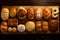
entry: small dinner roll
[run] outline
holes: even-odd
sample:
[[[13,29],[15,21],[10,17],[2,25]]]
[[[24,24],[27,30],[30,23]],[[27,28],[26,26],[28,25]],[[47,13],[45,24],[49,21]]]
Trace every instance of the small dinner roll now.
[[[12,28],[14,33],[15,32],[17,31],[17,28],[15,27]]]
[[[2,22],[1,25],[1,32],[6,32],[8,27],[7,26],[7,22]]]
[[[21,24],[19,24],[17,28],[19,32],[24,32],[25,30],[25,25]]]
[[[12,30],[12,27],[9,27],[8,30],[8,32],[12,32],[13,28]]]
[[[10,8],[10,15],[11,17],[15,17],[16,15],[16,8]]]

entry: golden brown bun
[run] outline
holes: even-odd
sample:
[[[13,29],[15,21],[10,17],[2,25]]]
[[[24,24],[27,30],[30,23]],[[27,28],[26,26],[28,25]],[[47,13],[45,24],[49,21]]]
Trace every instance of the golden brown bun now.
[[[42,23],[42,30],[43,32],[47,32],[49,30],[48,26],[48,22],[44,21]]]
[[[12,27],[9,27],[8,30],[8,32],[12,32],[13,28],[12,30]]]
[[[8,26],[17,26],[18,24],[18,19],[16,18],[9,18],[8,21]]]
[[[16,32],[17,31],[16,27],[13,27],[13,32]]]
[[[1,25],[1,32],[6,32],[7,30],[7,22],[2,22]]]
[[[17,15],[19,19],[25,19],[26,18],[27,10],[23,7],[19,7],[17,11]]]
[[[51,16],[51,12],[50,8],[45,8],[43,11],[43,16],[45,20],[46,18],[46,20]]]
[[[16,8],[10,8],[10,15],[11,17],[15,17],[16,15]]]
[[[28,21],[26,24],[26,29],[28,32],[32,32],[35,28],[35,23],[32,21]]]
[[[6,26],[7,26],[7,22],[2,22],[1,25]]]
[[[33,18],[34,20],[34,14],[35,16],[33,8],[28,8],[27,12],[28,14],[28,18],[32,20]]]
[[[7,20],[9,17],[9,9],[7,8],[2,8],[1,12],[1,16],[2,20]]]
[[[36,30],[40,30],[41,32],[41,21],[37,21],[36,24]]]
[[[44,26],[48,26],[48,22],[44,21],[43,21],[42,25]]]

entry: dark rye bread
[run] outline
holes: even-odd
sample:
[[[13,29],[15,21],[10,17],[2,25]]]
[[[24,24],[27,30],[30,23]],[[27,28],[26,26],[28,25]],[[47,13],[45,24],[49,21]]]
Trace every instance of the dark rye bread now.
[[[58,29],[58,20],[51,20],[50,23],[49,30],[53,32],[57,31]]]

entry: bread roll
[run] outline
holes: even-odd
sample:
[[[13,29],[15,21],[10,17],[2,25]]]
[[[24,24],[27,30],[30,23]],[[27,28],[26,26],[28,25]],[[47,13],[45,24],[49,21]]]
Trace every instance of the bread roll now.
[[[48,26],[48,22],[44,21],[42,23],[42,30],[43,32],[47,32],[49,30]]]
[[[1,25],[1,32],[6,32],[7,30],[7,22],[2,22]]]
[[[52,32],[54,32],[58,30],[58,20],[51,20],[50,23],[49,30]]]
[[[12,27],[9,27],[8,30],[8,32],[12,32],[13,31]]]
[[[37,8],[35,12],[35,16],[37,20],[43,19],[42,18],[43,13],[42,8]]]
[[[16,15],[16,8],[11,8],[10,11],[10,15],[11,17],[15,17]]]
[[[59,9],[55,7],[53,8],[52,9],[52,18],[57,18],[58,17]]]
[[[34,19],[34,14],[35,16],[33,8],[28,8],[27,11],[28,16],[27,14],[28,18],[29,19],[31,20]]]
[[[35,28],[35,23],[32,21],[28,21],[26,24],[26,29],[28,32],[32,32]]]
[[[16,27],[13,27],[13,32],[16,32],[17,31]]]
[[[44,8],[43,12],[43,16],[46,21],[51,15],[51,11],[50,8]]]
[[[21,24],[19,24],[17,28],[19,32],[24,32],[25,30],[25,25]]]
[[[1,16],[2,20],[7,20],[9,17],[9,9],[7,8],[2,8],[1,12]]]
[[[27,10],[23,7],[19,7],[17,11],[17,15],[19,19],[25,19],[26,18]]]
[[[8,21],[8,26],[17,26],[18,24],[18,19],[16,18],[9,18]]]
[[[42,30],[41,25],[41,21],[37,21],[36,24],[36,30],[41,31]]]

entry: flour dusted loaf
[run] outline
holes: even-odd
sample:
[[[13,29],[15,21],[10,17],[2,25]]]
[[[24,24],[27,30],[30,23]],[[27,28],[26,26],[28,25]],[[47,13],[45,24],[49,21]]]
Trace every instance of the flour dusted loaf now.
[[[35,16],[37,20],[43,19],[42,18],[43,12],[42,8],[37,8],[35,12]]]

